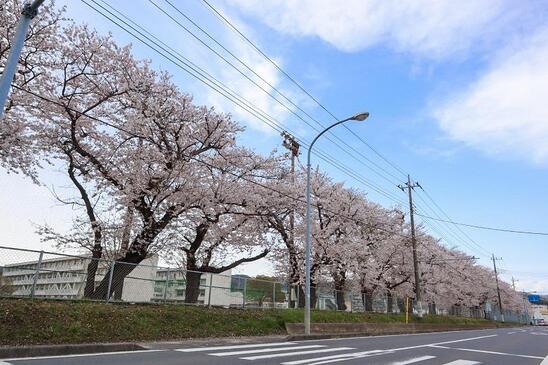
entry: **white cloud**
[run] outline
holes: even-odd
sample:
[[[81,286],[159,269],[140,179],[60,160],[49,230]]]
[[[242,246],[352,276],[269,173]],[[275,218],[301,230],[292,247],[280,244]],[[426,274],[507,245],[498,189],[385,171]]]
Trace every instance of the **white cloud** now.
[[[501,33],[500,30],[515,13],[513,9],[520,8],[504,0],[463,0],[459,1],[447,0],[347,0],[343,1],[323,0],[303,0],[299,1],[279,0],[264,1],[260,0],[224,0],[246,13],[257,17],[277,31],[298,36],[316,36],[342,50],[354,51],[379,44],[391,47],[397,51],[407,52],[431,58],[441,58],[466,51],[479,42]]]
[[[433,110],[433,114],[443,130],[453,138],[492,155],[509,154],[541,164],[548,162],[548,108],[546,104],[548,99],[548,28],[545,28],[527,40],[507,48],[501,52],[485,74],[466,88],[446,98],[444,102]]]

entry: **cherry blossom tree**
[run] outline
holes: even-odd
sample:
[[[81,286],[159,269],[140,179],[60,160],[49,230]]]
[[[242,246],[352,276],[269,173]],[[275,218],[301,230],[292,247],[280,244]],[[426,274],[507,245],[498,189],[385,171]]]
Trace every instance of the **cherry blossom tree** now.
[[[201,171],[200,202],[195,206],[180,216],[168,232],[169,247],[180,251],[186,276],[185,303],[196,303],[199,295],[200,278],[203,273],[212,273],[219,274],[232,269],[242,264],[258,260],[268,255],[270,248],[266,223],[263,217],[264,189],[261,184],[266,180],[279,178],[275,175],[278,161],[275,157],[264,158],[244,148],[233,148],[222,153],[201,166],[195,167]]]
[[[152,70],[146,62],[134,60],[130,47],[118,47],[110,36],[101,36],[87,27],[70,25],[63,32],[63,44],[56,50],[54,67],[49,71],[47,80],[33,89],[35,95],[30,95],[19,103],[17,115],[31,120],[32,133],[49,157],[63,163],[82,201],[94,237],[93,258],[101,258],[104,229],[90,197],[106,196],[104,206],[121,213],[119,218],[126,219],[128,210],[134,212],[127,248],[117,259],[113,274],[115,285],[111,290],[116,291],[123,280],[154,248],[157,237],[184,213],[201,206],[204,198],[203,191],[202,169],[196,159],[230,154],[235,144],[235,134],[242,129],[226,115],[217,113],[212,109],[195,106],[190,96],[179,91],[167,75]],[[107,294],[108,274],[89,297],[104,298]],[[115,226],[123,226],[122,222],[117,222]]]

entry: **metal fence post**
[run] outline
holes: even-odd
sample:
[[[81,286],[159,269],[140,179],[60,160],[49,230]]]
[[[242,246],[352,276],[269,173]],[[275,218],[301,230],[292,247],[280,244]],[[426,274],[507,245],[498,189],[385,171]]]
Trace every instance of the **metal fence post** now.
[[[245,308],[246,303],[247,285],[247,278],[244,278],[244,282],[243,295],[243,299],[242,304],[243,302],[243,308]]]
[[[168,267],[166,274],[166,280],[164,289],[163,298],[164,303],[166,303],[167,299],[167,293],[170,281],[170,268]]]
[[[211,301],[212,291],[213,273],[210,273],[209,291],[208,296],[208,307],[211,307]]]
[[[112,285],[113,275],[116,261],[112,260],[111,269],[110,267],[109,276],[108,287],[106,295],[106,302],[108,303],[110,300],[110,296]]]
[[[354,300],[353,296],[353,292],[351,291],[349,292],[350,298],[350,312],[353,313],[353,300]]]
[[[31,299],[34,299],[35,295],[36,287],[39,274],[42,261],[44,252],[42,251],[40,251],[39,258],[37,264],[35,273],[33,277],[33,283],[31,289]]]
[[[272,300],[272,304],[273,310],[276,306],[276,300],[275,302],[276,296],[275,294],[276,290],[276,284],[274,281],[273,285]]]

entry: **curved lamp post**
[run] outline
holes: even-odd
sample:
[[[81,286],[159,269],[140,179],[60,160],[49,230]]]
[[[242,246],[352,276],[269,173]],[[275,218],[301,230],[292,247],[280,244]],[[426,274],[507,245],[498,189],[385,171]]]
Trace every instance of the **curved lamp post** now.
[[[310,335],[310,318],[311,302],[310,298],[311,290],[311,267],[310,263],[311,257],[311,161],[311,153],[314,143],[325,133],[332,128],[347,121],[353,120],[354,121],[363,121],[369,116],[369,112],[361,112],[345,119],[339,121],[333,124],[322,131],[314,138],[308,149],[307,158],[307,176],[306,199],[306,236],[305,259],[305,313],[304,322],[306,335]]]

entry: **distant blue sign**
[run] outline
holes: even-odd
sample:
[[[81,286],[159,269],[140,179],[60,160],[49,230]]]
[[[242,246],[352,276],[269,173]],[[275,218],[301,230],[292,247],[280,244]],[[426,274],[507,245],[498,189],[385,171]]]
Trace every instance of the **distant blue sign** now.
[[[540,300],[540,295],[535,294],[531,294],[529,295],[528,296],[528,301],[532,303],[539,303],[541,299]]]

